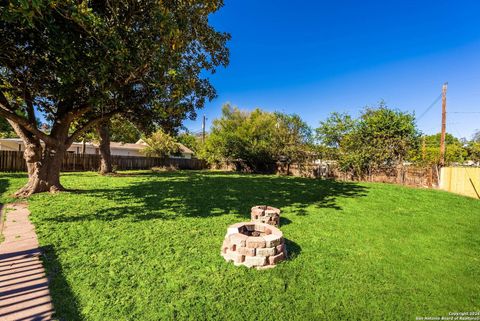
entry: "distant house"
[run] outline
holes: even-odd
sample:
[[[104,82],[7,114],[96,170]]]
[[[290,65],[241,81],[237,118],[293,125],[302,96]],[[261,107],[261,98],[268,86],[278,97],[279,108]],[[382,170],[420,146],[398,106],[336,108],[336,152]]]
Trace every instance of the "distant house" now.
[[[121,156],[143,156],[141,150],[145,148],[146,143],[141,139],[134,144],[130,143],[111,142],[110,145],[111,154]],[[25,149],[22,139],[17,138],[6,138],[4,139],[0,139],[0,151],[4,150],[9,151],[24,151]],[[182,144],[178,143],[180,151],[180,155],[174,156],[172,154],[171,158],[185,158],[190,159],[194,156],[194,152]],[[83,142],[74,142],[67,151],[69,153],[82,154],[83,148]],[[85,143],[85,154],[99,154],[99,148],[97,144],[89,143]]]
[[[24,151],[25,149],[23,142],[20,138],[5,138],[0,140],[0,151]],[[74,142],[67,151],[70,153],[82,154],[83,142]],[[91,143],[85,143],[85,154],[98,154],[98,146]]]
[[[194,152],[187,147],[180,143],[177,143],[177,144],[179,148],[179,155],[171,155],[170,158],[179,158],[190,159],[194,157]],[[138,140],[136,143],[131,145],[138,145],[144,148],[147,146],[146,142],[142,139]]]

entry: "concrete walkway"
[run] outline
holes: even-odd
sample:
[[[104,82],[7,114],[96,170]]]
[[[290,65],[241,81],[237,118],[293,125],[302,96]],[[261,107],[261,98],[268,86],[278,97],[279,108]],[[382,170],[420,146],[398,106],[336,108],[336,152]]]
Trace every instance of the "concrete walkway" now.
[[[14,209],[8,211],[6,220],[3,228],[4,242],[0,244],[0,320],[5,321],[12,320],[21,321],[32,320],[36,321],[45,320],[52,320],[53,308],[47,280],[40,258],[41,253],[34,228],[28,218],[29,213],[26,204],[14,204],[7,206]]]

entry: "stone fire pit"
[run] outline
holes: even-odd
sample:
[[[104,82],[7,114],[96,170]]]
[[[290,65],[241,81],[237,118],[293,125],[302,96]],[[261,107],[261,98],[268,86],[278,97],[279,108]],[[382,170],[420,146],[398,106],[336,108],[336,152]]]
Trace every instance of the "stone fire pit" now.
[[[251,208],[251,219],[252,221],[264,223],[278,227],[280,224],[280,209],[269,206],[263,205],[259,205],[261,206],[255,206]]]
[[[232,261],[236,266],[243,265],[249,267],[255,267],[259,269],[273,267],[279,262],[285,259],[287,255],[282,232],[277,228],[268,224],[256,222],[244,222],[231,225],[227,230],[227,233],[223,242],[221,253],[226,261]]]

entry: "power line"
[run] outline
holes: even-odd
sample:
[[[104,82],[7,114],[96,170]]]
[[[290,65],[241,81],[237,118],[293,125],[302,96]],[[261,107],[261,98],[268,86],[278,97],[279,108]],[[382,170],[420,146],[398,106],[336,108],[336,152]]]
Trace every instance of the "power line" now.
[[[426,109],[417,119],[418,122],[434,105],[442,98],[442,92]]]
[[[480,114],[480,112],[447,112],[450,114]]]
[[[462,123],[455,122],[457,123],[453,122],[451,123],[449,123],[450,128],[452,128],[455,133],[455,134],[459,135],[457,137],[458,139],[463,138],[465,138],[460,132],[456,126],[457,125]]]

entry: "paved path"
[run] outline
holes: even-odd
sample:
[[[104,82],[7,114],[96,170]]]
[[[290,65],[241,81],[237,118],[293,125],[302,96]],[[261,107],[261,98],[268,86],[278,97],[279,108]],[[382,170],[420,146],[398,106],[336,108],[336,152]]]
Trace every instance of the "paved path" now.
[[[9,210],[7,216],[3,229],[3,233],[5,240],[0,246],[0,320],[5,321],[13,320],[20,321],[32,320],[36,321],[45,320],[52,320],[53,307],[48,287],[48,283],[43,266],[39,257],[41,255],[34,227],[28,219],[29,212],[25,204],[14,204],[7,207],[13,207],[14,210]]]

